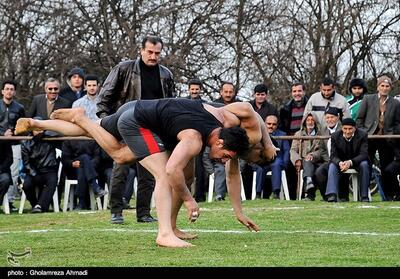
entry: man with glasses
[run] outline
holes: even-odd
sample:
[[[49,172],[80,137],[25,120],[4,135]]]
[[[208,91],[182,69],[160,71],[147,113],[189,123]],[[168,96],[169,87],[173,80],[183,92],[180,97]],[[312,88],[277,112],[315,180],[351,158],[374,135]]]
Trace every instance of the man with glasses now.
[[[35,96],[32,101],[31,105],[27,113],[27,116],[32,118],[38,116],[45,120],[49,118],[50,114],[55,110],[62,108],[70,108],[70,102],[67,100],[59,96],[60,84],[58,80],[54,78],[48,78],[45,83],[45,94],[40,94]]]

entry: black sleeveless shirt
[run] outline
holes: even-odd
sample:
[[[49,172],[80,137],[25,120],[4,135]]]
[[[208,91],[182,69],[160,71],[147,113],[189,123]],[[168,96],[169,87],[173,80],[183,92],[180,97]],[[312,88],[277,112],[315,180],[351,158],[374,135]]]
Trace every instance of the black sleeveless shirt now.
[[[222,123],[217,120],[214,116],[203,107],[203,103],[197,100],[183,99],[171,99],[147,100],[138,100],[135,108],[134,115],[137,123],[141,126],[148,129],[157,134],[167,147],[165,148],[172,150],[178,142],[177,136],[180,131],[187,129],[193,129],[197,131],[201,134],[203,143],[203,150],[207,143],[207,139],[210,134],[215,128],[222,127]]]

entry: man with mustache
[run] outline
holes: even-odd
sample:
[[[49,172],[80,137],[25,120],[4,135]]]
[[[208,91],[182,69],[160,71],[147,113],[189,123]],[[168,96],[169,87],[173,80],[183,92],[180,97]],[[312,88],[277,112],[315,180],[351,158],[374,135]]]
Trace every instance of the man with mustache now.
[[[148,35],[144,37],[141,43],[140,53],[140,57],[135,60],[128,60],[120,63],[112,69],[105,81],[99,93],[97,107],[97,117],[103,118],[116,112],[118,108],[127,102],[134,100],[142,100],[170,98],[175,96],[175,89],[172,72],[166,67],[159,64],[162,49],[164,44],[160,37]],[[123,194],[130,166],[114,163],[112,174],[110,189],[111,195],[110,201],[111,213],[111,223],[116,224],[121,224],[125,222],[122,214],[123,208]],[[155,182],[153,176],[144,168],[138,163],[138,187],[136,203],[137,222],[153,222],[157,220],[150,215],[150,204]]]

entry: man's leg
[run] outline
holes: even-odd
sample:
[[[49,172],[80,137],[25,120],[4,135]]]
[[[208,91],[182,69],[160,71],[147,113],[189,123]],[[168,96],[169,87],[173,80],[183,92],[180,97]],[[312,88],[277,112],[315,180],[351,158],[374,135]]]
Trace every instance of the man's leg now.
[[[129,165],[121,165],[114,162],[111,176],[110,189],[111,194],[110,201],[110,205],[112,217],[111,218],[111,223],[120,224],[124,222],[122,215],[123,209],[123,194],[125,189],[126,179],[128,175],[129,171]]]
[[[157,153],[149,156],[139,162],[155,177],[156,184],[155,187],[155,198],[159,229],[156,241],[159,246],[172,247],[189,247],[194,245],[180,239],[174,234],[171,223],[172,205],[172,189],[168,182],[168,178],[165,171],[165,167],[168,161],[168,157],[166,151],[161,153]]]
[[[137,198],[136,201],[136,214],[138,222],[156,221],[156,219],[151,219],[150,210],[151,199],[154,189],[155,182],[154,178],[142,165],[138,164],[137,168],[138,174]]]
[[[39,197],[38,204],[40,205],[43,212],[47,212],[49,209],[49,205],[51,204],[54,193],[57,186],[57,181],[58,177],[57,176],[57,172],[53,171],[49,171],[51,172],[43,173],[41,176],[43,177],[43,181],[45,181],[45,186],[42,191]],[[54,210],[54,206],[53,204],[53,208]]]
[[[95,139],[102,149],[115,161],[119,163],[131,163],[136,159],[132,152],[126,145],[122,144],[111,134],[97,123],[86,117],[82,108],[76,108],[72,109],[61,109],[57,110],[58,114],[55,116],[62,115],[63,112],[70,117],[71,121],[66,121],[57,119],[55,120],[36,120],[29,118],[21,118],[17,121],[16,132],[18,134],[34,130],[48,130],[57,132],[67,136],[89,136]],[[70,122],[74,121],[74,123]]]
[[[182,231],[177,228],[177,217],[180,209],[183,203],[182,199],[181,199],[175,191],[172,191],[173,196],[172,197],[172,207],[171,222],[174,233],[178,238],[185,240],[189,240],[194,239],[198,237],[196,234],[190,234]],[[192,159],[188,164],[184,170],[186,184],[189,188],[192,183],[193,183],[194,177],[194,168],[193,164],[194,160]]]

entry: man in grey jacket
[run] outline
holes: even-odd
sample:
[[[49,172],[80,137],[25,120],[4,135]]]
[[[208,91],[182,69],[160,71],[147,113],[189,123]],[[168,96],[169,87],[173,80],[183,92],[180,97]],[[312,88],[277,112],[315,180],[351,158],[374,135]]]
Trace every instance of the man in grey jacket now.
[[[391,135],[400,130],[400,103],[391,96],[389,94],[392,87],[392,80],[386,76],[380,76],[377,81],[377,93],[366,95],[363,99],[356,119],[357,127],[371,135]],[[392,144],[394,144],[393,140],[388,139],[378,140],[369,140],[368,147],[369,158],[371,162],[374,162],[375,154],[377,151],[379,154],[380,167],[382,171],[382,186],[386,199],[390,200],[393,199],[394,185],[388,180],[388,176],[384,169],[393,161],[394,157],[393,148]]]
[[[135,60],[129,60],[120,63],[112,69],[104,83],[99,95],[99,100],[97,104],[98,111],[96,115],[101,118],[114,113],[120,106],[129,101],[141,99],[155,99],[175,97],[175,87],[171,71],[166,67],[159,64],[159,61],[163,44],[161,38],[154,36],[146,36],[142,41],[140,52],[140,57]],[[111,213],[111,223],[120,224],[124,222],[122,214],[123,208],[123,200],[122,200],[125,183],[129,170],[129,166],[114,163],[110,187],[111,195],[110,201]],[[136,205],[138,222],[149,222],[158,221],[150,215],[150,204],[152,195],[154,188],[154,179],[150,173],[142,166],[138,165],[138,187]]]

